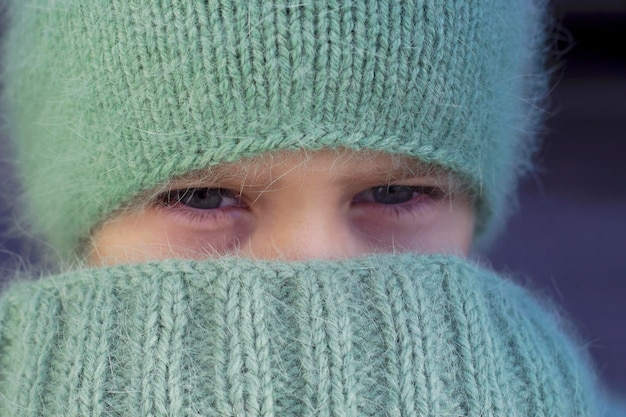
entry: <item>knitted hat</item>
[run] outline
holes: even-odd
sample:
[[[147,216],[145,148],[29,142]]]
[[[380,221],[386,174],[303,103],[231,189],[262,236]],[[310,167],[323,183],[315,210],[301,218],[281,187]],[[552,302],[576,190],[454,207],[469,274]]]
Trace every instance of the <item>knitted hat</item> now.
[[[71,253],[94,226],[140,192],[167,182],[172,176],[273,150],[336,148],[379,150],[413,157],[448,169],[470,183],[477,197],[478,235],[487,236],[502,222],[519,174],[527,168],[538,102],[545,88],[542,60],[544,18],[542,0],[489,1],[485,0],[244,1],[76,0],[11,0],[4,64],[6,89],[20,165],[34,222],[62,254]]]
[[[201,262],[179,261],[81,271],[36,282],[14,285],[0,304],[0,371],[0,414],[15,416],[356,416],[389,416],[594,417],[592,378],[575,345],[565,337],[553,320],[521,288],[463,261],[438,256],[386,255],[346,261],[293,263],[259,262],[242,259],[226,259]]]

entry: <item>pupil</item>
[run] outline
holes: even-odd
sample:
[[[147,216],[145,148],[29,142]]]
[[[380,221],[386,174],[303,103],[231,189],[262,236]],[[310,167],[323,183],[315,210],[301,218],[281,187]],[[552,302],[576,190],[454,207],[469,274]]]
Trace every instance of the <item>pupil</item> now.
[[[221,206],[223,199],[220,189],[210,188],[201,188],[199,189],[190,189],[182,191],[182,195],[179,196],[178,201],[182,204],[191,208],[202,209],[206,210],[219,208]]]
[[[415,191],[413,187],[405,186],[395,186],[379,186],[374,188],[372,192],[373,200],[378,203],[385,204],[400,204],[408,201],[412,199],[414,195]]]

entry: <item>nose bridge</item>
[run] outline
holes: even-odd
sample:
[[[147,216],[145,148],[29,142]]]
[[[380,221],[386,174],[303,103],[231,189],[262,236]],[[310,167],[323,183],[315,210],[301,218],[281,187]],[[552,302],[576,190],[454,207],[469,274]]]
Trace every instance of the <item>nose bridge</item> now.
[[[253,234],[250,244],[251,255],[256,258],[267,259],[301,260],[310,259],[333,259],[353,257],[358,255],[361,249],[351,230],[348,222],[342,214],[334,211],[314,210],[295,211],[289,215],[267,223]]]

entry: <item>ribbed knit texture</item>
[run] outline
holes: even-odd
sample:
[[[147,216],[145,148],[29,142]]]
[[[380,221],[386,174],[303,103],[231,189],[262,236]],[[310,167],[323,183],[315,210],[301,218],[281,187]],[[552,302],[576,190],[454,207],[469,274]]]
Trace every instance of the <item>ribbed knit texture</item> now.
[[[70,254],[89,229],[140,192],[168,181],[172,176],[268,151],[286,149],[336,147],[379,150],[411,156],[448,168],[468,181],[478,198],[478,236],[486,236],[502,222],[519,173],[527,168],[540,101],[546,83],[542,67],[544,23],[542,0],[414,0],[322,1],[12,0],[4,58],[7,101],[12,111],[13,135],[20,149],[19,161],[37,231],[44,233],[62,254]]]
[[[456,258],[403,256],[380,256],[337,262],[277,263],[227,259],[199,263],[178,261],[103,269],[83,270],[30,283],[15,284],[0,301],[0,416],[403,416],[412,417],[439,416],[559,417],[598,416],[593,409],[592,379],[576,345],[565,337],[552,318],[521,289],[509,282]]]

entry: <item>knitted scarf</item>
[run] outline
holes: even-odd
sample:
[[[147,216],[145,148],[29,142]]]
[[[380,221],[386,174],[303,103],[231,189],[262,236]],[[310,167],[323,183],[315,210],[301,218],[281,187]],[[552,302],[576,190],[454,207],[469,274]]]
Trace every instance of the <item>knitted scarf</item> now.
[[[265,262],[231,258],[199,262],[173,260],[160,263],[80,270],[38,281],[15,283],[0,302],[0,416],[372,416],[439,417],[484,416],[507,417],[551,416],[556,417],[595,416],[593,380],[576,344],[563,335],[556,321],[523,290],[507,280],[460,259],[441,256],[383,255],[343,261]]]

